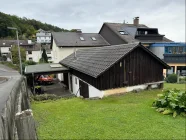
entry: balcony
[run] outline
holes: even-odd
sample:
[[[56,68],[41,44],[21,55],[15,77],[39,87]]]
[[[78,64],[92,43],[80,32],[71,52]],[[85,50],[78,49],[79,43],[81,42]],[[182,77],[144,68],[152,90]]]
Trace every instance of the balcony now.
[[[164,54],[164,61],[168,63],[186,63],[186,54]]]

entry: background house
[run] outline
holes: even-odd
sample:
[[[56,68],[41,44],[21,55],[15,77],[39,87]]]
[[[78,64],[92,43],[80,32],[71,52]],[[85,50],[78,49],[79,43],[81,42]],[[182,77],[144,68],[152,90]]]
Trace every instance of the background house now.
[[[49,31],[45,31],[41,29],[40,28],[36,34],[37,43],[41,43],[50,44],[51,42],[51,32]]]
[[[71,54],[76,50],[81,49],[85,49],[97,47],[106,46],[110,44],[99,34],[97,33],[90,33],[72,32],[53,32],[52,35],[52,41],[51,46],[54,58],[53,57],[53,62],[55,63],[59,63],[59,61],[60,61],[66,57]],[[63,80],[63,76],[62,74],[58,74],[58,78],[62,81]]]
[[[49,62],[53,62],[53,54],[52,50],[51,50],[49,45],[46,45],[36,44],[31,48],[27,47],[26,49],[25,47],[26,53],[26,60],[30,60],[32,61],[39,62],[39,60],[40,60],[42,56],[43,50],[44,48],[46,51],[46,52],[48,59]]]
[[[84,50],[79,50],[59,62],[70,69],[69,73],[64,75],[64,82],[68,84],[69,88],[73,94],[77,94],[78,96],[82,96],[86,98],[91,97],[102,97],[111,94],[123,92],[131,91],[138,88],[145,89],[149,85],[146,83],[152,83],[153,86],[157,86],[157,82],[162,83],[163,77],[163,70],[170,67],[159,58],[146,48],[139,44],[123,44],[121,45],[117,45]]]
[[[7,59],[7,61],[11,61],[11,51],[10,51],[12,46],[17,46],[17,40],[0,40],[0,51],[2,55],[8,56]],[[19,40],[19,43],[20,47],[27,48],[34,48],[32,47],[36,44],[34,43],[30,40]]]
[[[186,43],[174,42],[163,42],[159,43],[154,43],[149,46],[149,49],[156,55],[161,59],[165,61],[170,67],[171,65],[171,69],[167,70],[164,70],[164,74],[166,75],[175,73],[176,75],[179,72],[182,76],[182,74],[186,74]]]
[[[106,40],[112,45],[125,44],[129,43],[140,42],[144,45],[149,46],[149,44],[157,42],[173,42],[169,39],[168,39],[163,35],[159,34],[158,28],[150,28],[143,24],[139,24],[139,17],[135,17],[133,21],[133,24],[123,23],[104,23],[101,28],[99,32],[104,38]]]

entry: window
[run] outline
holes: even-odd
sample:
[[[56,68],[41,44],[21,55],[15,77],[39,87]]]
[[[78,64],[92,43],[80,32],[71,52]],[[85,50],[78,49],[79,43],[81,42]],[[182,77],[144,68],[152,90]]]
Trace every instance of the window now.
[[[168,47],[165,47],[165,53],[168,53]]]
[[[32,51],[28,51],[28,54],[32,54]]]
[[[48,60],[51,60],[52,58],[53,57],[48,57]]]
[[[121,35],[128,35],[128,33],[124,31],[119,31]]]
[[[183,47],[178,47],[178,53],[181,54],[183,53]]]
[[[32,57],[29,57],[29,60],[32,61],[33,60]]]
[[[49,51],[47,51],[47,54],[51,54],[51,52]]]
[[[122,67],[122,62],[120,62],[120,67]]]
[[[85,39],[82,37],[80,37],[80,40],[84,41]]]
[[[77,78],[75,78],[75,83],[77,86]]]
[[[96,38],[95,37],[91,37],[93,41],[96,41]]]

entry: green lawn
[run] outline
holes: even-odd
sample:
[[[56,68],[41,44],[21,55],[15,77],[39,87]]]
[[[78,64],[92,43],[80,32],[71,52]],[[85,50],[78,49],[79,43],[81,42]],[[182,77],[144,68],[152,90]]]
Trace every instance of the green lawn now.
[[[186,136],[185,131],[186,119],[179,116],[175,118],[171,116],[161,114],[155,111],[155,109],[151,107],[152,103],[158,94],[161,93],[161,90],[152,90],[150,91],[145,91],[138,93],[128,93],[124,95],[107,97],[101,100],[86,100],[78,98],[66,99],[68,100],[62,99],[56,101],[36,102],[32,103],[32,107],[34,114],[34,116],[37,122],[37,127],[39,139],[184,139]],[[172,88],[176,87],[181,89],[185,89],[185,86],[180,84],[165,84],[165,88]]]

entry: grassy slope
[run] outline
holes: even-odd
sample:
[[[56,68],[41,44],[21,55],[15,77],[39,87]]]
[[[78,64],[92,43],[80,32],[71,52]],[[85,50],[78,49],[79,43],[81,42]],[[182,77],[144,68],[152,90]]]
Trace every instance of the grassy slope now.
[[[93,139],[97,138],[104,139],[141,139],[171,139],[175,138],[180,139],[184,139],[185,135],[185,118],[181,117],[174,118],[171,116],[166,116],[159,113],[155,111],[156,110],[150,107],[157,94],[161,92],[161,90],[153,90],[151,91],[144,91],[140,93],[130,93],[120,96],[114,96],[105,98],[101,100],[85,100],[77,98],[70,99],[66,100],[63,99],[55,101],[48,101],[44,103],[40,102],[35,102],[32,106],[34,113],[35,118],[38,123],[38,133],[40,139],[61,139],[59,138],[68,139]],[[185,89],[184,85],[166,84],[164,88],[175,87],[182,89]]]

